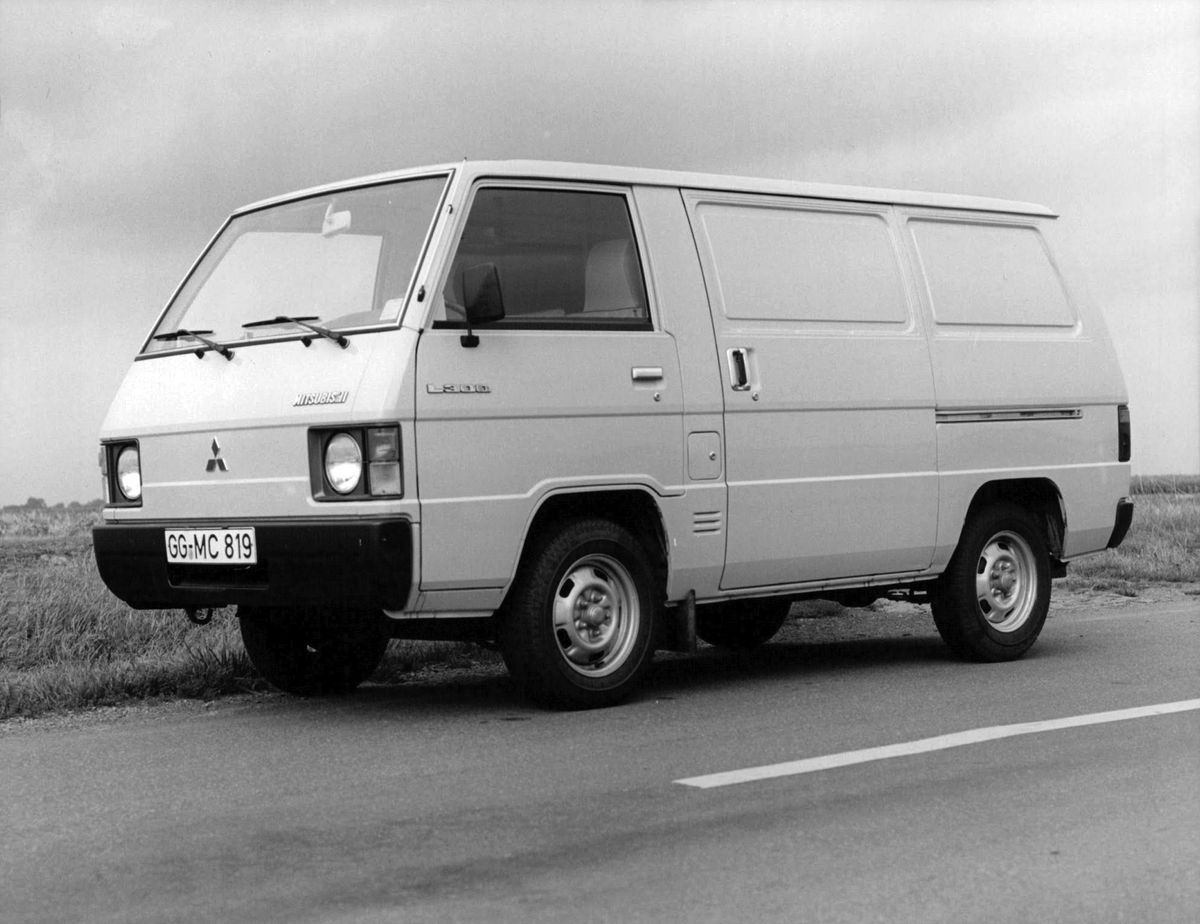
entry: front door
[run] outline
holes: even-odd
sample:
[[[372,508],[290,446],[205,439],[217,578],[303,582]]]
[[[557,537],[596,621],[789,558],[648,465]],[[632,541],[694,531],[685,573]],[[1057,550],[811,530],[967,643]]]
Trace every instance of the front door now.
[[[419,339],[416,371],[416,440],[418,488],[421,506],[421,591],[430,592],[504,587],[515,570],[521,540],[538,505],[549,493],[636,486],[657,493],[677,493],[683,477],[682,395],[674,340],[656,326],[647,294],[627,190],[498,182],[477,186],[435,305],[433,322]],[[477,346],[463,346],[462,273],[491,265],[497,274],[506,317],[476,330]]]

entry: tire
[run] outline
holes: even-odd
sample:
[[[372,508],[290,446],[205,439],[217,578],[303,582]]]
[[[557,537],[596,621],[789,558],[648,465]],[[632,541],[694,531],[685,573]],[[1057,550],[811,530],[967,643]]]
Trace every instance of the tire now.
[[[382,659],[388,640],[381,615],[371,611],[339,610],[314,610],[243,606],[237,609],[243,643],[252,663],[268,682],[282,691],[301,696],[343,694],[351,691],[372,674]]]
[[[746,651],[766,643],[780,630],[792,606],[789,599],[770,598],[735,602],[698,607],[696,617],[696,633],[699,638],[712,645],[736,651]]]
[[[969,521],[956,550],[932,597],[932,611],[938,631],[949,648],[958,656],[971,661],[993,662],[1014,660],[1025,654],[1037,639],[1048,613],[1051,590],[1050,565],[1046,542],[1036,522],[1027,511],[1013,504],[1001,504],[984,509]]]
[[[635,692],[652,659],[654,630],[662,605],[663,583],[650,555],[634,535],[620,525],[601,519],[580,519],[562,523],[535,542],[523,560],[506,608],[501,613],[500,648],[508,670],[524,694],[535,702],[555,708],[584,709],[615,705]]]

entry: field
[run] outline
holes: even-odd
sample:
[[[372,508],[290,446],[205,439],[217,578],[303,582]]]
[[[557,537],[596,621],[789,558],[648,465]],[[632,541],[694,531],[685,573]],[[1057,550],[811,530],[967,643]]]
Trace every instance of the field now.
[[[0,720],[131,701],[174,698],[207,698],[268,689],[244,655],[232,610],[219,611],[210,626],[194,626],[178,611],[133,611],[110,594],[96,573],[89,532],[98,514],[86,509],[6,510],[0,517]],[[1067,579],[1055,583],[1055,594],[1117,594],[1137,597],[1151,587],[1200,583],[1200,478],[1137,478],[1134,526],[1121,548],[1073,563]],[[493,662],[497,656],[475,646],[451,643],[393,642],[375,680],[400,683],[415,671]]]

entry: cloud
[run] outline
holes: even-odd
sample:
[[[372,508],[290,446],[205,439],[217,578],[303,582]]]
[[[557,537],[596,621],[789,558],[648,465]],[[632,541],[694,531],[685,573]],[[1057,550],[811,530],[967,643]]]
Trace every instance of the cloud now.
[[[53,200],[58,188],[54,126],[23,108],[7,107],[0,111],[0,162],[6,167],[0,174],[0,200],[5,204],[0,216],[5,225],[18,220],[24,225],[29,223],[40,204]]]
[[[1170,42],[1181,18],[1172,4],[839,2],[799,4],[542,3],[225,5],[54,3],[38,18],[18,3],[8,41],[0,37],[0,73],[5,91],[4,193],[32,209],[46,234],[115,240],[128,247],[198,246],[228,210],[244,201],[345,176],[465,156],[532,156],[895,185],[950,186],[963,177],[962,191],[1024,195],[1021,159],[1035,157],[1047,175],[1065,175],[1073,160],[1047,138],[1065,138],[1105,87],[1117,98],[1137,81],[1146,50]]]
[[[15,342],[40,343],[52,317],[65,320],[55,359],[113,379],[155,312],[229,210],[250,200],[343,177],[466,156],[564,159],[976,193],[1042,201],[1062,211],[1100,293],[1115,305],[1135,304],[1195,306],[1197,209],[1200,201],[1200,7],[1194,3],[817,0],[810,2],[540,2],[394,4],[380,1],[229,4],[0,0],[0,310]],[[24,348],[0,356],[7,375],[34,381],[40,368]],[[70,420],[76,431],[92,434],[99,421]],[[71,414],[66,399],[40,416]]]
[[[785,151],[790,176],[831,153],[867,150],[884,140],[934,137],[992,123],[1040,92],[1115,72],[1094,64],[1140,33],[1135,25],[1119,38],[1076,5],[1049,4],[1047,13],[1018,5],[835,3],[803,4],[719,4],[539,4],[394,6],[365,3],[281,8],[273,4],[132,6],[109,4],[93,15],[94,29],[67,28],[56,55],[12,49],[37,61],[22,107],[44,119],[54,133],[60,193],[43,216],[48,229],[106,230],[140,245],[195,236],[240,202],[345,176],[460,156],[532,156],[745,172]],[[1063,49],[1063,29],[1090,29],[1081,63],[1078,42]]]
[[[170,28],[170,22],[150,12],[151,6],[142,7],[123,5],[106,4],[95,14],[94,25],[97,33],[113,51],[133,47],[145,46],[152,43],[160,33]]]

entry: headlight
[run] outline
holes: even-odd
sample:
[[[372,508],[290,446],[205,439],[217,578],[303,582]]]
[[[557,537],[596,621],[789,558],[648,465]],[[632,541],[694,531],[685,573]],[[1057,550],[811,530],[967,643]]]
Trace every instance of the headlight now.
[[[313,428],[308,431],[308,456],[310,483],[313,499],[319,502],[341,502],[373,500],[395,500],[404,496],[400,426],[392,423]]]
[[[116,479],[119,490],[126,500],[133,501],[140,499],[142,491],[139,451],[137,445],[129,445],[119,451],[116,462]]]
[[[340,494],[348,494],[354,491],[360,483],[363,470],[363,456],[359,442],[348,433],[339,432],[330,439],[326,446],[324,456],[324,467],[326,479],[333,490]]]

